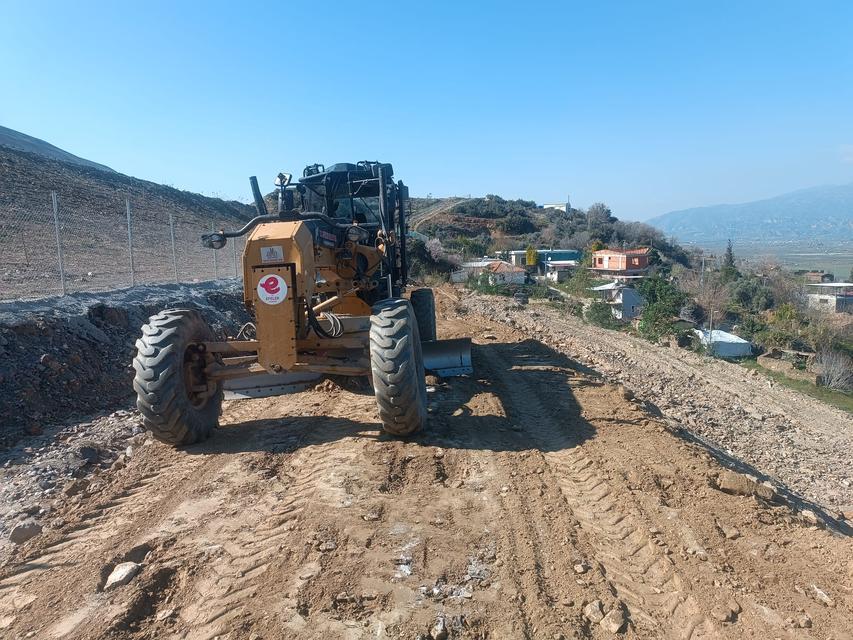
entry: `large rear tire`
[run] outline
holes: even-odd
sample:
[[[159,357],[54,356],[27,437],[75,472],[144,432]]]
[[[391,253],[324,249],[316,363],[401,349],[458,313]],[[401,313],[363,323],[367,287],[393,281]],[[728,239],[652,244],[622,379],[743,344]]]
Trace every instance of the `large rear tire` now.
[[[435,301],[434,294],[432,288],[422,288],[414,290],[411,294],[410,299],[414,312],[416,318],[421,341],[433,341],[437,339]]]
[[[395,298],[383,301],[375,305],[372,311],[370,333],[370,354],[373,384],[383,428],[387,433],[398,436],[409,435],[421,429],[427,422],[426,384],[418,325],[411,305],[408,300]]]
[[[198,343],[214,340],[213,333],[197,311],[176,309],[167,310],[152,316],[142,328],[142,337],[136,342],[137,352],[133,365],[136,372],[133,385],[137,393],[137,406],[142,415],[144,425],[160,441],[177,446],[193,444],[207,439],[217,425],[221,409],[223,394],[221,383],[209,385],[205,384],[202,371],[205,365],[203,349]]]

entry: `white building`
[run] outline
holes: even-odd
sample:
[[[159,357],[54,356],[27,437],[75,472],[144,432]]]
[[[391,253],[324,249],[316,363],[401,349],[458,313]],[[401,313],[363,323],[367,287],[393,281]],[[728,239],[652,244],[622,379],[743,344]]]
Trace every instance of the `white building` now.
[[[827,282],[825,283],[814,283],[808,285],[807,302],[810,308],[829,313],[853,313],[853,283],[843,282]]]
[[[466,262],[461,264],[459,269],[451,273],[450,278],[451,282],[456,283],[463,283],[472,277],[477,277],[487,269],[494,262],[500,262],[496,259],[483,258],[482,260]]]
[[[617,281],[590,288],[590,290],[598,293],[603,301],[611,305],[611,312],[614,318],[626,321],[629,321],[641,315],[643,309],[646,303],[642,296],[633,288]]]
[[[699,336],[702,343],[708,350],[711,354],[724,358],[731,358],[746,357],[752,355],[752,348],[750,342],[730,333],[719,330],[708,330],[694,329],[694,332]]]

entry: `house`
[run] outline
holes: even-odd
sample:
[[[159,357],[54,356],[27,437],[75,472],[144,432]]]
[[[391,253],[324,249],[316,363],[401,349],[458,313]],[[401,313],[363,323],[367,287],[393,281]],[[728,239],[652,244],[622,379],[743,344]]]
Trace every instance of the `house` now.
[[[570,200],[567,195],[567,199],[564,203],[559,203],[543,204],[542,207],[544,209],[553,209],[561,211],[565,213],[569,212],[571,209]]]
[[[523,268],[511,264],[503,261],[497,261],[489,264],[485,271],[488,273],[489,283],[493,285],[496,284],[524,284],[527,279],[527,271]]]
[[[615,249],[604,249],[593,252],[591,269],[599,274],[606,275],[622,276],[641,275],[648,269],[651,249],[647,247],[619,250]]]
[[[456,283],[463,283],[472,277],[477,277],[487,269],[490,264],[497,261],[496,259],[484,258],[480,260],[466,262],[461,264],[459,269],[451,273],[450,278],[451,282]]]
[[[805,282],[809,284],[830,283],[834,281],[834,274],[820,270],[815,270],[811,271],[796,271],[795,274],[802,276]]]
[[[510,263],[517,266],[526,267],[534,266],[537,273],[547,275],[549,263],[566,263],[562,266],[569,268],[580,263],[582,256],[582,252],[575,250],[553,249],[537,249],[537,265],[527,265],[527,250],[519,250],[506,252],[507,258]]]
[[[853,283],[847,282],[825,282],[809,284],[806,299],[809,307],[826,313],[853,313]]]
[[[713,355],[724,358],[732,358],[747,357],[752,355],[752,348],[749,342],[733,334],[720,330],[710,330],[694,329],[694,331],[699,337],[702,343],[708,350]]]
[[[635,289],[617,281],[590,288],[590,290],[596,292],[599,296],[601,300],[607,303],[611,306],[611,312],[614,318],[626,321],[630,321],[641,315],[645,302],[643,298]]]
[[[545,277],[549,280],[556,283],[565,282],[570,276],[573,269],[577,268],[579,262],[575,260],[557,260],[553,261],[548,261],[545,265]]]

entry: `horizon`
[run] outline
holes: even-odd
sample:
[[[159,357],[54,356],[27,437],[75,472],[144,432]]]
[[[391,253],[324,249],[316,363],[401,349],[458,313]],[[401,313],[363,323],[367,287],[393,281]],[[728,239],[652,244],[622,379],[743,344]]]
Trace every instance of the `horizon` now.
[[[756,2],[726,11],[665,3],[639,8],[617,2],[618,10],[536,4],[523,12],[436,4],[425,7],[288,8],[282,29],[260,37],[261,17],[277,15],[275,8],[236,9],[222,3],[204,14],[162,3],[147,5],[144,12],[97,2],[82,10],[50,2],[7,7],[7,20],[0,27],[0,54],[6,61],[8,95],[0,114],[0,124],[125,174],[208,195],[249,202],[248,175],[258,175],[262,186],[283,169],[298,175],[304,165],[378,158],[391,163],[416,196],[498,195],[543,203],[564,202],[567,194],[576,208],[604,201],[621,220],[645,220],[671,211],[760,200],[814,187],[853,182],[853,125],[848,114],[853,95],[853,51],[844,38],[853,7],[840,3],[804,8],[791,2],[775,6],[771,16]],[[360,30],[380,45],[363,53],[352,36]],[[49,35],[64,55],[44,56],[43,38]],[[318,42],[313,28],[320,21],[328,38]],[[44,32],[44,13],[52,14],[53,31]]]

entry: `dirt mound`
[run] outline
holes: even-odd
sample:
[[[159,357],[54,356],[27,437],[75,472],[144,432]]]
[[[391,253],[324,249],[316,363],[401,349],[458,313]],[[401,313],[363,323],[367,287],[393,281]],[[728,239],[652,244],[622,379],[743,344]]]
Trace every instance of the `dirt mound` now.
[[[63,299],[17,303],[0,304],[0,383],[4,392],[0,395],[0,447],[12,445],[24,435],[38,435],[58,422],[65,423],[127,402],[132,395],[132,360],[140,328],[152,314],[169,307],[201,308],[218,335],[233,334],[247,318],[236,283],[213,282],[202,285],[173,285],[142,287],[118,292],[95,295],[80,294]]]

